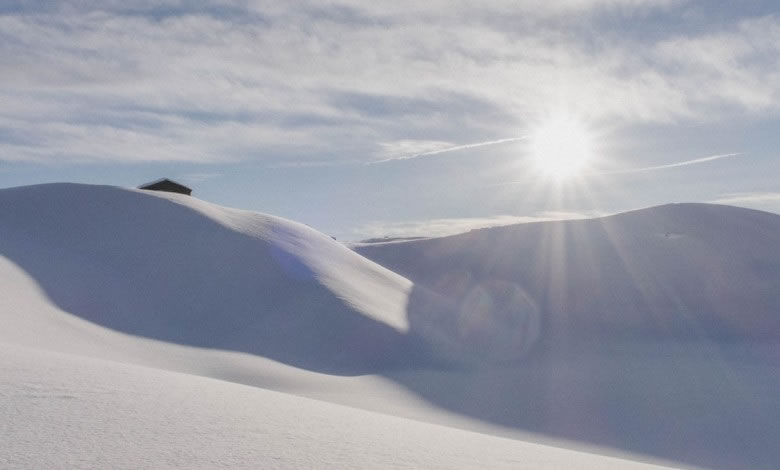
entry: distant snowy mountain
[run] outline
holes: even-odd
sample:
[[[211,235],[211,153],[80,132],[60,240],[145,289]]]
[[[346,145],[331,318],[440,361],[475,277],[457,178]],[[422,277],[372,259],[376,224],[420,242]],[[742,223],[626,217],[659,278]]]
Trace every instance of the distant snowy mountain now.
[[[600,219],[542,223],[486,229],[450,237],[368,245],[350,249],[308,227],[276,217],[216,206],[187,196],[92,185],[54,184],[0,190],[0,464],[14,468],[62,467],[315,468],[646,468],[627,459],[674,465],[726,468],[774,468],[780,456],[776,443],[780,427],[780,216],[745,209],[695,204],[663,206]]]

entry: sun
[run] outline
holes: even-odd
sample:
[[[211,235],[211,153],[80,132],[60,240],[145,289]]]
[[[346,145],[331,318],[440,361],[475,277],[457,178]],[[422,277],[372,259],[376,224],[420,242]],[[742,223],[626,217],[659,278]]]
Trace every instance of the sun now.
[[[558,116],[545,122],[531,133],[530,138],[532,160],[537,170],[546,176],[556,179],[566,179],[580,174],[589,164],[593,157],[593,141],[591,133],[580,120],[572,116]]]

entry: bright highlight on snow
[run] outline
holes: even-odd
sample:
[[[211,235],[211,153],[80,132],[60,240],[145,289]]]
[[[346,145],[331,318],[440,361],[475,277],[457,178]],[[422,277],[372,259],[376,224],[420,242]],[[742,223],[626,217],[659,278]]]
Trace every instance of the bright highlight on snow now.
[[[572,116],[562,115],[548,120],[538,127],[531,135],[531,149],[533,162],[538,171],[547,176],[556,179],[565,179],[579,174],[584,168],[588,166],[593,156],[593,142],[592,135],[582,122]]]

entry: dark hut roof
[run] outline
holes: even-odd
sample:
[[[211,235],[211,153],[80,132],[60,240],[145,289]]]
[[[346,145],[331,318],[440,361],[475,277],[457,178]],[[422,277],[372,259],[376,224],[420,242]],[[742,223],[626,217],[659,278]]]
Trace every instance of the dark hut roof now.
[[[174,181],[168,178],[162,178],[139,186],[138,189],[159,191],[172,192],[190,195],[192,191],[192,189],[180,183]]]

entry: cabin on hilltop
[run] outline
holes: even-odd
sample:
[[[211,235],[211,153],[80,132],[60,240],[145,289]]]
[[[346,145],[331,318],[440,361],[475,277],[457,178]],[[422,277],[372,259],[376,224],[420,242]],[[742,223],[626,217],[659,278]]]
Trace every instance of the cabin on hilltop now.
[[[169,192],[184,194],[190,196],[192,192],[192,189],[188,187],[167,178],[162,178],[139,186],[138,189],[147,190]]]

